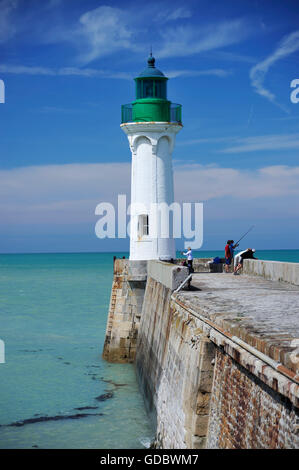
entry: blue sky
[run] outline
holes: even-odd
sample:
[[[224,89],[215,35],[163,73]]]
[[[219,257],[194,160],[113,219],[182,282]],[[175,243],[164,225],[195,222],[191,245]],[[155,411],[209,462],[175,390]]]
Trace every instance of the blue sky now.
[[[299,78],[299,6],[297,1],[188,1],[154,2],[71,0],[0,0],[0,77],[6,84],[5,104],[0,104],[0,252],[71,251],[112,251],[128,249],[128,240],[98,240],[94,234],[96,205],[104,200],[114,202],[118,193],[130,194],[130,153],[126,137],[120,129],[120,105],[134,100],[134,77],[144,69],[151,44],[157,65],[168,77],[168,98],[183,105],[183,129],[178,136],[173,155],[176,201],[204,201],[204,249],[221,249],[227,238],[238,238],[250,225],[256,224],[246,243],[257,248],[298,248],[299,212],[299,105],[291,102],[291,81]]]

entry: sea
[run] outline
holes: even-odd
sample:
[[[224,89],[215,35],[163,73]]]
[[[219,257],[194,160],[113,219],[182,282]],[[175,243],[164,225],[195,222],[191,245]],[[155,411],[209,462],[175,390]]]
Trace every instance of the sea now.
[[[101,356],[104,342],[113,273],[113,255],[128,257],[128,253],[59,253],[55,254],[0,254],[0,339],[5,343],[5,362],[0,364],[0,449],[28,449],[32,448],[51,449],[141,449],[148,448],[154,436],[154,430],[147,414],[144,402],[136,380],[134,364],[111,364],[103,360]],[[299,250],[256,250],[258,259],[294,262],[299,262]],[[196,257],[223,257],[223,250],[193,252]]]

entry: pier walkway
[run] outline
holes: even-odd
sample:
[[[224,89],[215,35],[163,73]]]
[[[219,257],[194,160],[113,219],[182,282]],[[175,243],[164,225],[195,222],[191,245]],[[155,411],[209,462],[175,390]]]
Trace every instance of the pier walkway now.
[[[266,355],[296,373],[299,361],[299,357],[294,359],[294,350],[299,347],[299,286],[280,281],[272,281],[260,276],[242,274],[235,276],[231,273],[211,273],[204,272],[192,274],[192,290],[182,290],[177,295],[177,299],[193,311],[227,331],[229,335],[236,336]]]

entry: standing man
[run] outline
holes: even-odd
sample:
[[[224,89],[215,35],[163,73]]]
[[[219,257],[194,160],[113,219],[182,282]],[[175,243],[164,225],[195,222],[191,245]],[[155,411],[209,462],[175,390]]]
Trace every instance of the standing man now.
[[[234,257],[234,250],[238,245],[239,244],[234,245],[234,240],[228,240],[226,245],[225,248],[225,272],[228,273],[229,271],[229,267]]]

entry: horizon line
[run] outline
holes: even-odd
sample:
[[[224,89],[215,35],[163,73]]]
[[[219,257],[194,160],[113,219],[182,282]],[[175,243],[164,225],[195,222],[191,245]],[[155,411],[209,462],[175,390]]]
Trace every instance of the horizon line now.
[[[128,253],[129,255],[129,251],[122,250],[118,251],[112,250],[114,251],[73,251],[43,252],[44,251],[38,252],[0,252],[0,256],[3,255],[18,255],[49,254],[101,254]],[[266,248],[268,249],[260,248],[254,248],[258,251],[295,251],[299,250],[299,248]],[[214,249],[194,249],[191,251],[196,252],[219,251],[224,251],[224,248],[218,249],[212,248]],[[177,249],[176,252],[186,250],[183,248],[181,249]]]

